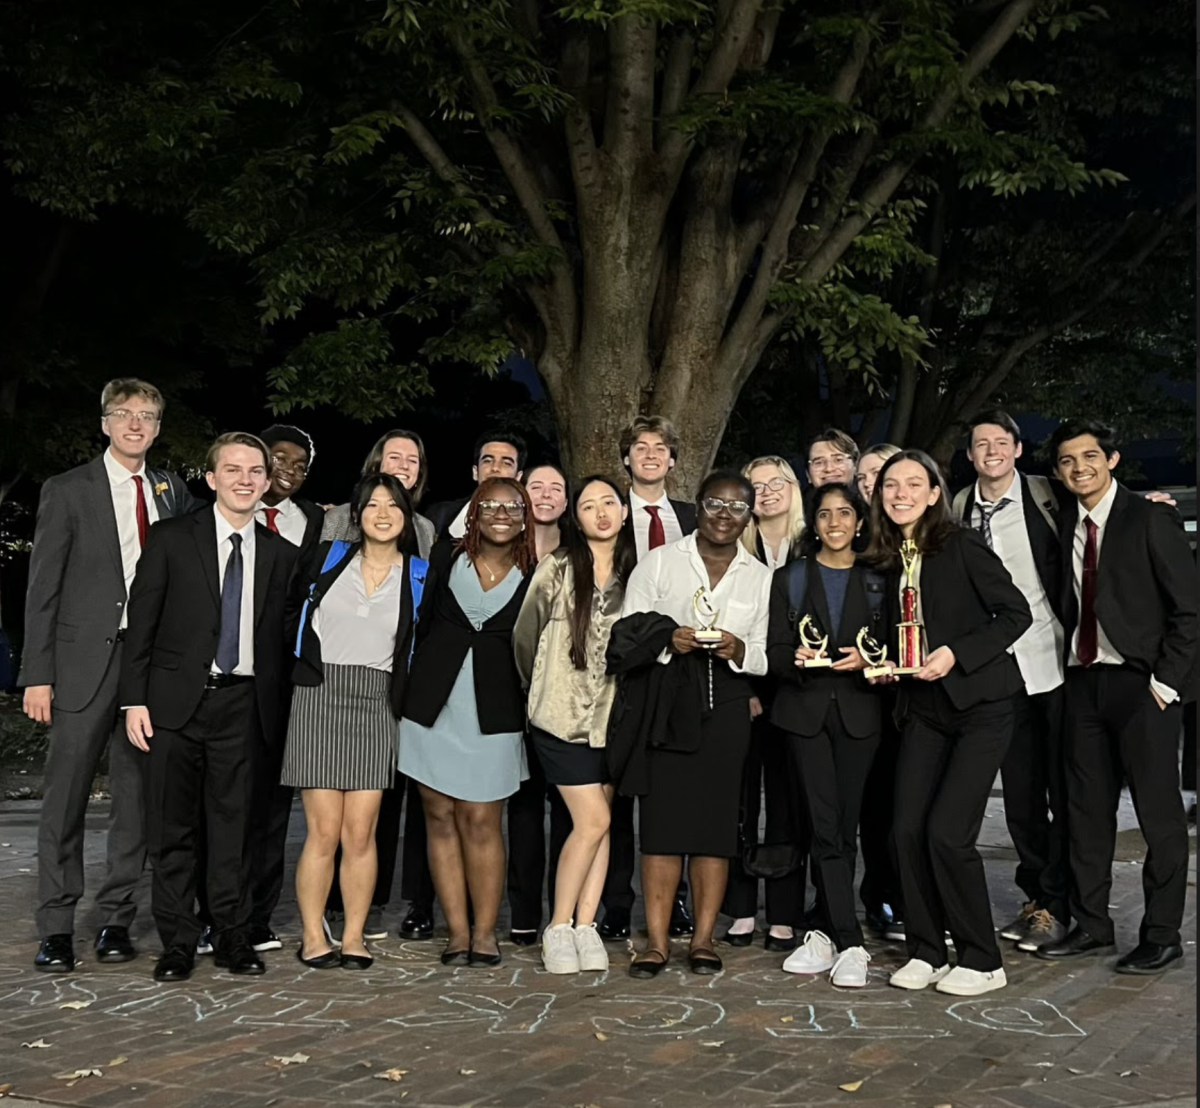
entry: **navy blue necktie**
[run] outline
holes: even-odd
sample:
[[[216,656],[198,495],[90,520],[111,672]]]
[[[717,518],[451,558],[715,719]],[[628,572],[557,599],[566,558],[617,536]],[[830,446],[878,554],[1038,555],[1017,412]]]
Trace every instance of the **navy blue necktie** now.
[[[232,548],[227,560],[221,595],[221,617],[219,637],[215,660],[219,669],[226,674],[231,674],[238,665],[240,653],[240,633],[243,579],[242,535],[235,533],[230,536]]]

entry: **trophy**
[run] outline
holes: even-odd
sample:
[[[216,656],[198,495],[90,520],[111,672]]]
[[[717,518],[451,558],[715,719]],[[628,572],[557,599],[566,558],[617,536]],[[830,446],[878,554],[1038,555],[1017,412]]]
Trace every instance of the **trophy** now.
[[[696,590],[693,599],[693,608],[700,626],[695,630],[694,637],[699,646],[709,649],[716,647],[722,641],[722,632],[715,627],[719,616],[719,610],[715,609],[707,589],[702,586]]]
[[[918,592],[914,582],[920,556],[916,543],[909,538],[902,542],[899,552],[903,568],[905,583],[901,590],[901,609],[902,619],[898,626],[899,636],[899,664],[891,672],[900,675],[910,675],[918,672],[926,661],[924,628],[917,616]]]
[[[868,664],[863,671],[865,677],[870,678],[887,675],[892,672],[892,667],[887,664],[887,646],[879,644],[870,634],[867,627],[862,627],[859,632],[856,639],[856,644],[860,654]]]
[[[833,663],[831,658],[827,656],[828,635],[821,635],[819,627],[810,615],[805,615],[799,624],[798,630],[800,639],[803,646],[814,651],[816,656],[804,661],[804,668],[830,667]]]

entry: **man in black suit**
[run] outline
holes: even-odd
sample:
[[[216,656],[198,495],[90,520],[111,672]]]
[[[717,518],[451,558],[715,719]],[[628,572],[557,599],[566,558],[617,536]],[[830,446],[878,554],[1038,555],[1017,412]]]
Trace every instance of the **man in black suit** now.
[[[290,425],[273,425],[259,435],[271,451],[272,465],[270,484],[256,510],[256,520],[282,536],[298,548],[302,554],[319,541],[325,518],[325,511],[318,505],[299,496],[313,465],[315,454],[311,437],[300,428]]]
[[[283,695],[288,685],[287,597],[298,549],[254,520],[255,508],[269,484],[271,460],[267,446],[253,435],[237,432],[220,436],[209,450],[206,479],[217,495],[215,508],[158,526],[148,543],[130,600],[130,627],[119,687],[129,742],[148,754],[147,834],[153,867],[152,908],[164,950],[154,972],[157,980],[185,980],[191,973],[201,923],[195,914],[197,843],[202,833],[206,840],[208,906],[216,932],[216,964],[235,974],[259,974],[265,969],[249,940],[251,903],[247,843],[254,792],[252,769],[257,743],[282,743]]]
[[[472,475],[477,487],[486,480],[495,477],[522,478],[527,455],[526,441],[518,434],[493,428],[480,436],[474,445]],[[470,497],[433,503],[424,513],[433,524],[438,538],[460,539],[465,532],[466,513]]]
[[[1024,451],[1019,427],[1008,413],[997,409],[979,413],[968,425],[967,455],[976,470],[978,480],[955,497],[954,514],[967,526],[979,531],[999,557],[1029,604],[1034,623],[1012,647],[1025,687],[1014,699],[1013,733],[1001,769],[1006,822],[1018,856],[1015,881],[1027,900],[1019,916],[1000,930],[1001,937],[1017,942],[1020,950],[1033,951],[1066,938],[1069,919],[1069,872],[1065,765],[1062,752],[1063,675],[1063,632],[1059,609],[1061,597],[1061,555],[1058,534],[1058,499],[1047,478],[1026,476],[1014,467]]]
[[[103,924],[94,946],[100,962],[124,962],[136,956],[128,933],[135,914],[134,890],[144,866],[143,766],[124,739],[119,717],[117,684],[126,632],[126,603],[146,538],[155,522],[186,513],[199,504],[176,475],[146,467],[145,458],[161,427],[165,402],[156,387],[141,380],[124,378],[108,382],[101,396],[102,429],[111,444],[100,458],[47,481],[41,491],[26,602],[26,633],[19,684],[25,687],[24,710],[31,719],[50,726],[38,839],[38,928],[41,940],[34,967],[47,972],[70,972],[74,967],[73,936],[75,908],[84,890],[83,846],[86,808],[97,766],[106,748],[110,748],[111,811],[107,842],[107,875],[96,897]]]
[[[1145,908],[1137,946],[1117,961],[1118,973],[1155,974],[1183,956],[1179,933],[1187,889],[1188,849],[1186,821],[1178,790],[1178,741],[1182,700],[1194,697],[1197,630],[1194,562],[1177,512],[1134,495],[1115,481],[1112,473],[1119,460],[1111,429],[1093,421],[1071,421],[1059,427],[1049,441],[1057,472],[1077,501],[1077,510],[1062,512],[1062,606],[1066,645],[1066,728],[1064,733],[1072,881],[1070,906],[1078,926],[1061,942],[1039,948],[1037,956],[1049,960],[1116,952],[1114,929],[1108,910],[1116,832],[1116,815],[1123,778],[1127,778],[1147,849],[1143,873]]]

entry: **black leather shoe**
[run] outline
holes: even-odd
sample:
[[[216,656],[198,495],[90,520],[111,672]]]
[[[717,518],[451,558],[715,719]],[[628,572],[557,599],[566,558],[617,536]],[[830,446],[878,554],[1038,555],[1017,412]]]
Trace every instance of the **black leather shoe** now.
[[[363,971],[370,968],[374,960],[373,956],[367,955],[357,955],[342,953],[340,956],[340,962],[341,968],[354,971]]]
[[[892,914],[887,904],[865,908],[864,921],[868,929],[876,935],[882,937],[893,920]]]
[[[133,960],[137,953],[129,937],[128,928],[121,926],[106,926],[99,931],[95,943],[95,953],[98,961],[102,963],[121,963]]]
[[[724,967],[721,959],[712,951],[705,949],[698,949],[694,951],[690,951],[688,956],[689,968],[693,974],[704,975],[714,975],[720,973]]]
[[[683,937],[692,935],[694,931],[694,924],[686,905],[683,900],[676,900],[672,909],[669,931],[671,937]]]
[[[764,950],[772,952],[780,952],[785,953],[795,950],[798,944],[798,941],[794,933],[791,937],[783,938],[771,935],[768,931],[764,941]]]
[[[1062,942],[1042,946],[1034,953],[1037,958],[1045,960],[1062,960],[1092,955],[1101,956],[1116,953],[1116,944],[1111,942],[1105,943],[1093,938],[1079,927],[1075,927]]]
[[[510,930],[509,937],[509,941],[518,946],[532,946],[537,944],[538,940],[538,933],[536,929],[534,930]]]
[[[341,966],[341,955],[337,949],[331,949],[321,954],[310,957],[305,956],[303,950],[303,943],[296,951],[296,958],[307,967],[315,969],[326,969]]]
[[[155,980],[162,981],[180,981],[187,980],[192,974],[194,963],[194,954],[190,948],[182,945],[175,945],[166,949],[156,964],[153,975]]]
[[[409,940],[427,940],[433,937],[434,931],[432,910],[413,905],[402,921],[398,931],[399,937]]]
[[[1123,974],[1138,975],[1150,975],[1162,972],[1173,962],[1182,959],[1183,953],[1181,944],[1170,944],[1166,945],[1142,941],[1136,948],[1120,958],[1116,964],[1116,972]]]
[[[229,944],[224,948],[218,947],[214,956],[214,965],[220,968],[226,968],[232,975],[247,976],[265,974],[265,965],[248,941]]]
[[[752,944],[754,936],[753,932],[738,933],[734,934],[727,932],[717,940],[733,947],[742,948],[748,947]]]
[[[73,950],[73,937],[69,934],[53,934],[42,939],[34,964],[36,969],[43,972],[60,973],[70,973],[75,967],[75,958]]]
[[[631,936],[629,909],[614,908],[606,910],[604,920],[599,924],[597,929],[598,933],[603,940],[612,941],[627,939]]]

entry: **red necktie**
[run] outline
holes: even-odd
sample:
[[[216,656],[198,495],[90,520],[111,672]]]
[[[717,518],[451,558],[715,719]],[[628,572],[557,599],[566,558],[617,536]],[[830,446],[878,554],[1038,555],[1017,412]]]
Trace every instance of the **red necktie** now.
[[[134,480],[136,489],[136,518],[139,542],[139,548],[144,548],[150,525],[143,484],[143,478],[139,475],[135,475],[132,479]]]
[[[648,505],[644,508],[651,516],[651,521],[649,529],[649,538],[648,549],[652,550],[666,543],[664,526],[660,516],[660,506]]]
[[[1097,546],[1098,526],[1089,516],[1085,521],[1086,537],[1082,570],[1080,616],[1077,655],[1082,666],[1087,667],[1094,663],[1098,654],[1098,637],[1095,607],[1097,576]]]
[[[276,520],[280,513],[280,509],[274,508],[266,507],[262,509],[265,516],[265,523],[269,531],[278,534],[280,533],[276,524]]]

